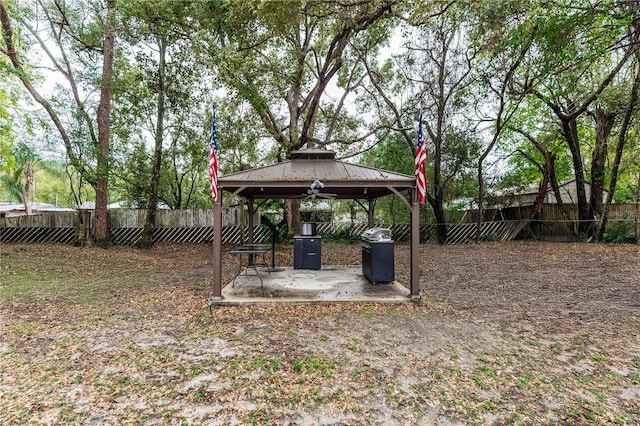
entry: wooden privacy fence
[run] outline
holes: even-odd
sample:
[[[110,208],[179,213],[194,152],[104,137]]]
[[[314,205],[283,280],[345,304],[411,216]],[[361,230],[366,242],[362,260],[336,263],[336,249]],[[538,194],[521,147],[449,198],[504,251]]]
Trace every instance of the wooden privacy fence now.
[[[66,212],[46,212],[41,214],[0,219],[0,242],[52,242],[74,244],[81,240],[87,226],[91,219],[86,219],[86,213]],[[213,237],[212,215],[210,210],[160,210],[157,215],[157,222],[153,237],[154,242],[168,241],[177,242],[208,243],[212,241]],[[142,210],[109,210],[109,226],[112,242],[117,245],[134,245],[140,242],[146,213]],[[319,223],[317,229],[318,234],[339,240],[357,241],[368,227],[365,223],[341,224]],[[240,244],[248,240],[248,226],[227,225],[222,228],[222,241],[226,244]],[[387,225],[379,224],[375,226],[391,228],[395,242],[406,242],[410,241],[410,224]],[[253,231],[255,243],[267,243],[271,241],[271,231],[267,226],[255,225]],[[421,240],[426,241],[433,232],[433,225],[422,224],[421,229]]]
[[[481,238],[503,241],[519,238],[559,241],[570,241],[575,238],[575,221],[562,220],[554,205],[544,205],[543,220],[529,221],[530,209],[523,207],[489,211],[481,225]],[[82,242],[91,228],[91,211],[77,212],[48,212],[30,216],[0,218],[0,242],[53,242],[71,244]],[[154,242],[168,241],[177,242],[208,243],[213,239],[213,216],[211,210],[159,210],[157,216],[157,223],[153,238]],[[109,210],[109,227],[113,243],[119,245],[134,245],[140,242],[145,218],[145,210]],[[328,238],[356,242],[367,228],[367,224],[355,223],[340,224],[328,223],[318,223],[317,233]],[[637,235],[637,212],[634,205],[612,205],[609,228],[623,228],[624,232]],[[476,223],[447,224],[448,232],[447,244],[463,244],[475,240]],[[222,228],[222,241],[226,244],[240,244],[247,241],[248,230],[247,226],[227,225]],[[395,241],[401,243],[410,242],[410,224],[377,225],[381,227],[390,228]],[[271,241],[271,231],[267,226],[256,225],[254,229],[254,242],[267,243]],[[420,242],[435,241],[435,224],[421,224],[420,229]],[[470,214],[466,220],[473,219]]]
[[[83,230],[79,215],[73,212],[55,213],[34,215],[0,219],[0,241],[22,243],[51,242],[70,244],[77,243]],[[173,225],[173,221],[160,221],[154,231],[153,242],[169,241],[174,242],[206,243],[213,242],[213,226],[206,226],[194,219],[189,225]],[[142,233],[142,225],[137,225],[130,214],[120,218],[110,212],[110,232],[112,242],[117,245],[134,245],[140,242]],[[336,239],[354,241],[359,239],[361,234],[368,228],[366,224],[342,224],[318,223],[317,234]],[[248,226],[227,225],[222,227],[222,242],[226,244],[242,244],[248,240]],[[253,231],[255,243],[270,243],[272,236],[271,231],[267,226],[255,225]],[[410,226],[406,224],[390,226],[396,242],[408,242],[410,238]],[[430,235],[431,225],[421,225],[422,235]],[[187,213],[187,218],[198,217]],[[145,216],[140,214],[141,219]]]
[[[573,241],[578,231],[578,221],[564,218],[563,213],[556,204],[544,203],[539,216],[534,220],[529,221],[532,214],[532,206],[507,207],[500,209],[487,209],[484,213],[483,222],[516,222],[527,221],[527,225],[520,230],[520,238],[528,238],[551,241]],[[636,204],[611,204],[609,213],[607,231],[611,232],[633,234],[638,235],[638,220],[640,213],[640,206]],[[569,218],[576,218],[578,214],[577,204],[564,204],[564,210]],[[474,223],[476,219],[473,213],[465,216],[465,223]],[[595,227],[599,226],[599,221],[590,219],[589,224]]]
[[[52,242],[73,244],[79,241],[81,237],[81,215],[76,212],[66,212],[53,212],[41,213],[36,215],[0,218],[0,242],[4,243],[9,242]]]
[[[489,221],[512,220],[523,220],[531,218],[533,206],[522,206],[506,207],[499,209],[494,209],[488,208],[484,210],[483,221]],[[640,205],[632,204],[610,204],[609,220],[632,220],[637,218],[640,213]],[[550,222],[555,222],[566,221],[562,212],[556,204],[544,203],[540,214],[537,219]],[[569,218],[578,218],[577,204],[564,204],[564,210]],[[470,211],[465,217],[465,222],[474,222],[477,216],[474,211]]]

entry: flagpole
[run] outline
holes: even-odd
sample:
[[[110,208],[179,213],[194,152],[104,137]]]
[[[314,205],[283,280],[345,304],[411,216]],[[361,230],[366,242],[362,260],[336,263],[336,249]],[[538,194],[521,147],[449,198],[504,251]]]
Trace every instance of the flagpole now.
[[[218,149],[217,145],[216,118],[216,114],[215,105],[212,105],[212,125],[210,145],[209,168],[209,172],[211,180],[211,187],[212,197],[215,202],[218,194],[217,182],[218,174],[218,164],[217,153]]]

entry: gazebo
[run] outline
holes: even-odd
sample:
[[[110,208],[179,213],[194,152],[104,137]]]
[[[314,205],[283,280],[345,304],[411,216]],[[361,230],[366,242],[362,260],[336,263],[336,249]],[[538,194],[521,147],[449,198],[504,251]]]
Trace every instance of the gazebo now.
[[[236,195],[246,198],[249,211],[248,242],[253,243],[253,221],[254,201],[265,199],[293,199],[305,195],[315,181],[321,182],[322,186],[321,193],[330,193],[333,198],[346,199],[366,200],[368,204],[368,217],[369,227],[373,226],[375,199],[395,193],[410,209],[411,217],[410,282],[410,298],[416,301],[420,299],[419,284],[420,273],[419,264],[419,205],[417,199],[415,177],[386,171],[379,169],[347,163],[335,159],[335,152],[316,148],[309,148],[291,152],[291,160],[272,165],[229,174],[218,178],[218,198],[214,205],[213,238],[213,293],[210,301],[222,300],[222,212]],[[224,192],[230,193],[224,201]]]

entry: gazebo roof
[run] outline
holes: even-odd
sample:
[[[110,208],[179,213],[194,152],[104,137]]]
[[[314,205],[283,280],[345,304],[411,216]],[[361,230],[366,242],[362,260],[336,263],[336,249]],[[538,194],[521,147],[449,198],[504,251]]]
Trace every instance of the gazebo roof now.
[[[234,173],[219,177],[218,186],[222,191],[235,192],[239,190],[238,195],[248,198],[261,199],[294,198],[306,195],[312,183],[317,180],[325,184],[320,193],[331,194],[343,199],[373,199],[394,193],[391,187],[397,191],[410,190],[415,186],[415,177],[335,160],[335,152],[322,149],[311,148],[292,152],[292,159],[281,163]]]

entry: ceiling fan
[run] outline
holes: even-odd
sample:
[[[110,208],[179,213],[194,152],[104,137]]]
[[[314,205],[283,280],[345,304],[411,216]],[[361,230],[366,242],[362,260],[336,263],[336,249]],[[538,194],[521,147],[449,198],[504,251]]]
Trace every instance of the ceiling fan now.
[[[321,193],[320,190],[324,188],[324,183],[316,179],[311,184],[309,189],[307,189],[306,194],[302,194],[299,198],[314,200],[317,198],[331,199],[335,198],[338,194],[325,193]]]

